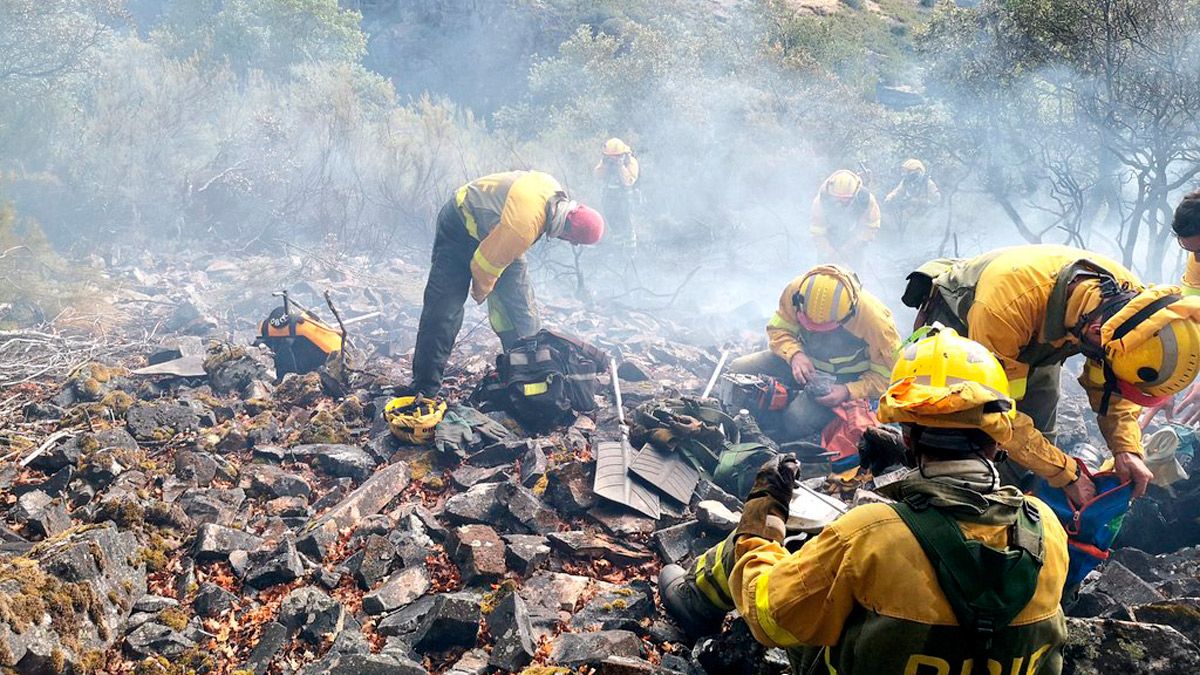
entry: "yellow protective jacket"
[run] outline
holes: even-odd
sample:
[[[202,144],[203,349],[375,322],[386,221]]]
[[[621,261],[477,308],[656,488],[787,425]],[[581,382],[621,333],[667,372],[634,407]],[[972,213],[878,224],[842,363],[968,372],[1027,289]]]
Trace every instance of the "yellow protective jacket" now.
[[[855,314],[840,328],[827,332],[809,332],[797,323],[792,298],[799,288],[803,275],[790,281],[780,296],[778,308],[766,327],[770,349],[789,364],[796,353],[806,353],[816,369],[835,376],[839,382],[845,382],[852,399],[877,399],[887,387],[900,340],[892,313],[882,302],[868,292],[860,290]]]
[[[867,199],[862,204],[854,203],[844,207],[825,204],[822,196],[827,188],[824,183],[812,203],[811,213],[810,232],[822,245],[834,250],[842,249],[852,245],[856,242],[869,242],[874,239],[880,227],[881,212],[876,198],[863,187]]]
[[[462,214],[470,236],[480,242],[471,261],[472,284],[471,296],[478,303],[482,303],[491,292],[506,267],[524,254],[547,230],[556,198],[565,198],[565,193],[557,180],[548,174],[536,171],[511,171],[487,175],[460,187],[455,194],[455,201]]]
[[[1183,295],[1200,295],[1200,261],[1197,260],[1196,254],[1188,253],[1185,271],[1182,280]]]
[[[640,173],[639,164],[637,158],[630,154],[622,163],[609,163],[602,159],[594,168],[594,174],[596,178],[606,181],[606,186],[631,188],[637,183]]]
[[[1113,275],[1118,282],[1137,289],[1143,286],[1134,274],[1115,261],[1085,250],[1053,245],[1027,245],[1001,249],[960,263],[933,282],[939,287],[955,283],[955,277],[978,274],[978,280],[969,282],[973,287],[973,299],[958,308],[958,317],[967,328],[967,336],[988,348],[1001,360],[1009,379],[1011,396],[1018,401],[1024,398],[1030,367],[1048,363],[1031,363],[1030,346],[1040,343],[1058,350],[1059,359],[1080,352],[1081,341],[1068,332],[1056,339],[1044,339],[1053,325],[1071,327],[1099,305],[1098,280],[1081,280],[1067,297],[1064,316],[1047,316],[1059,272],[1081,259],[1091,260]],[[1011,458],[1059,488],[1075,479],[1078,465],[1034,427],[1032,418],[1018,411],[1015,419],[1013,438],[1005,447]],[[1106,414],[1097,416],[1097,423],[1112,453],[1144,453],[1137,418],[1141,407],[1114,394]],[[1101,409],[1104,379],[1101,364],[1089,359],[1080,378],[1094,412]]]
[[[785,648],[827,646],[821,657],[828,672],[841,675],[933,673],[951,675],[971,672],[960,659],[965,636],[941,587],[935,570],[910,529],[888,504],[872,504],[856,507],[829,525],[796,553],[789,553],[778,542],[746,535],[736,542],[736,560],[728,581],[734,603],[756,639],[766,645]],[[1061,647],[1066,637],[1066,625],[1059,603],[1068,568],[1067,536],[1050,508],[1035,498],[1028,498],[1039,510],[1043,527],[1044,559],[1033,597],[1008,627],[997,633],[992,654],[1004,660],[993,673],[1024,675],[1054,675],[1061,671]],[[1006,545],[1010,525],[971,522],[957,519],[965,537],[1002,550]]]

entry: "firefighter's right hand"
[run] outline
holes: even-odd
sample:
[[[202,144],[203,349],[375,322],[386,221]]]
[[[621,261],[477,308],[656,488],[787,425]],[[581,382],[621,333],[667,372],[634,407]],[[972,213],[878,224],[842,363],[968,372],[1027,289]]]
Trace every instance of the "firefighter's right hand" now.
[[[1077,480],[1072,483],[1067,485],[1062,488],[1075,506],[1082,506],[1088,504],[1095,499],[1097,494],[1095,484],[1086,474],[1081,471],[1078,476]]]
[[[1200,382],[1194,382],[1183,396],[1181,400],[1176,403],[1174,407],[1173,414],[1168,419],[1190,426],[1195,426],[1200,420]]]
[[[807,384],[809,379],[815,374],[815,369],[811,361],[806,355],[801,352],[797,352],[792,358],[790,364],[793,378],[799,386],[803,386]]]

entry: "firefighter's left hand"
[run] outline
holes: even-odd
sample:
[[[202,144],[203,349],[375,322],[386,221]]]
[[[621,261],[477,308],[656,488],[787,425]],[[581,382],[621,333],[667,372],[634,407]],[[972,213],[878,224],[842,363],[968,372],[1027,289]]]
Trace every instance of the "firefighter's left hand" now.
[[[834,384],[830,392],[823,396],[816,398],[815,401],[824,406],[832,408],[844,403],[850,399],[850,393],[846,385],[842,384]]]
[[[1153,474],[1147,466],[1140,455],[1129,452],[1115,453],[1114,460],[1114,471],[1121,479],[1131,481],[1134,485],[1133,500],[1143,496],[1149,483],[1153,478]]]

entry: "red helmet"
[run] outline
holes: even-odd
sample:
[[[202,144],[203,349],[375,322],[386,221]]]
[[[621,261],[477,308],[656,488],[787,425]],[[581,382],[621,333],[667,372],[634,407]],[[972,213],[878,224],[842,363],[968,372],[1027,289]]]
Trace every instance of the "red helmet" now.
[[[576,204],[566,214],[566,226],[559,238],[574,244],[591,245],[599,242],[604,233],[605,225],[603,216],[597,210],[582,204]]]

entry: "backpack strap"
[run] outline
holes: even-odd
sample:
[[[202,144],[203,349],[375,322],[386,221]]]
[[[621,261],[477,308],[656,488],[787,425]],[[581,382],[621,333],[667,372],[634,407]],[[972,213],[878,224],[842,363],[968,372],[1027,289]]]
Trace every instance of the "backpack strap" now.
[[[961,627],[969,633],[976,672],[987,673],[987,656],[996,632],[1008,626],[1035,594],[1043,554],[1043,536],[1041,523],[1035,507],[1027,501],[1018,511],[1017,520],[1010,530],[1010,550],[1000,551],[966,539],[954,518],[937,507],[932,507],[925,495],[914,495],[905,501],[892,504],[892,508],[910,529],[936,572],[940,586]]]

